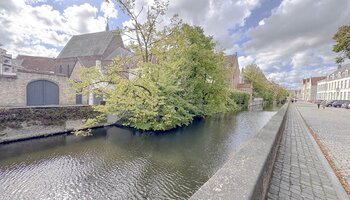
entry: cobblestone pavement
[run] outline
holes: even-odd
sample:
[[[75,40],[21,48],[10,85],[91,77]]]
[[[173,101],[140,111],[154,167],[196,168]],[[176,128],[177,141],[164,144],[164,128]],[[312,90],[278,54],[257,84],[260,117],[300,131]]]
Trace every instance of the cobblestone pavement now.
[[[267,197],[267,199],[332,199],[339,199],[335,189],[321,161],[318,156],[311,137],[307,134],[310,134],[304,122],[293,104],[291,103],[287,116],[285,129],[282,138],[280,146],[274,166],[272,177]]]
[[[326,147],[332,158],[335,164],[350,186],[350,110],[345,109],[341,108],[335,108],[317,109],[315,104],[301,102],[296,105],[301,114],[308,124],[319,137],[322,143]]]

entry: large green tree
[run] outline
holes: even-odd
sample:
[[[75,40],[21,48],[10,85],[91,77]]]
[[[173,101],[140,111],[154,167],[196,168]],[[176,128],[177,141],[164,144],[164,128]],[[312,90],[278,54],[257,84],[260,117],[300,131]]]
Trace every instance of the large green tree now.
[[[253,87],[253,96],[255,97],[259,97],[263,98],[266,102],[271,103],[274,101],[280,102],[284,102],[288,96],[289,94],[287,90],[275,83],[268,80],[265,76],[261,69],[255,64],[251,64],[251,65],[246,66],[244,72],[244,78],[246,82],[251,83],[252,83]]]
[[[229,98],[230,92],[226,77],[226,69],[223,62],[223,53],[214,51],[215,44],[212,38],[205,35],[201,27],[194,27],[175,20],[170,27],[165,27],[158,35],[158,42],[149,47],[148,52],[155,56],[155,60],[137,60],[137,68],[129,71],[124,67],[134,61],[133,58],[118,58],[110,65],[103,68],[97,67],[80,70],[81,81],[72,84],[75,88],[85,94],[92,92],[104,96],[107,104],[95,106],[95,110],[102,114],[98,117],[87,121],[86,126],[90,126],[104,119],[107,114],[112,114],[121,118],[123,124],[143,130],[167,130],[175,127],[189,124],[195,116],[208,116],[220,112],[224,112],[237,109],[235,103]],[[131,74],[134,78],[126,78]]]
[[[345,62],[343,61],[346,59],[350,59],[350,25],[346,25],[339,27],[339,28],[337,32],[333,37],[333,38],[336,42],[336,43],[333,47],[333,51],[341,54],[336,58],[336,62],[339,63]]]

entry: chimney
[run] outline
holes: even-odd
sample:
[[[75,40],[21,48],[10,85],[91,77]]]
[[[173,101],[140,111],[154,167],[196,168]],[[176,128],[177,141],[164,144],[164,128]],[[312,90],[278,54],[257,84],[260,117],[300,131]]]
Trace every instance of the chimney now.
[[[96,65],[97,67],[101,67],[101,60],[96,60]]]

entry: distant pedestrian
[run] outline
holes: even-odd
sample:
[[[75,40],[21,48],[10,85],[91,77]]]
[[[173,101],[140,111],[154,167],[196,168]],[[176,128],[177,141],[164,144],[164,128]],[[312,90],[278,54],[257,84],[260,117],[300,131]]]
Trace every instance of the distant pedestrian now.
[[[294,101],[295,100],[291,99],[291,103],[294,103]]]
[[[325,109],[326,105],[326,101],[322,101],[322,108]]]
[[[318,100],[317,104],[318,110],[320,107],[320,102]]]

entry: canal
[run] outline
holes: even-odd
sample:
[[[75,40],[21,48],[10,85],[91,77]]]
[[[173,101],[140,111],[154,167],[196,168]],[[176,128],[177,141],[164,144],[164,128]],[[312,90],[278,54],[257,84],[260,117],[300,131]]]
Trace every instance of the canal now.
[[[0,199],[187,199],[217,171],[224,163],[232,152],[238,149],[240,145],[250,137],[254,136],[268,121],[277,112],[273,110],[256,112],[241,112],[237,114],[225,114],[194,122],[192,125],[162,134],[141,134],[133,130],[114,127],[101,128],[94,130],[94,135],[89,137],[79,137],[71,135],[63,135],[2,145],[0,145]]]

